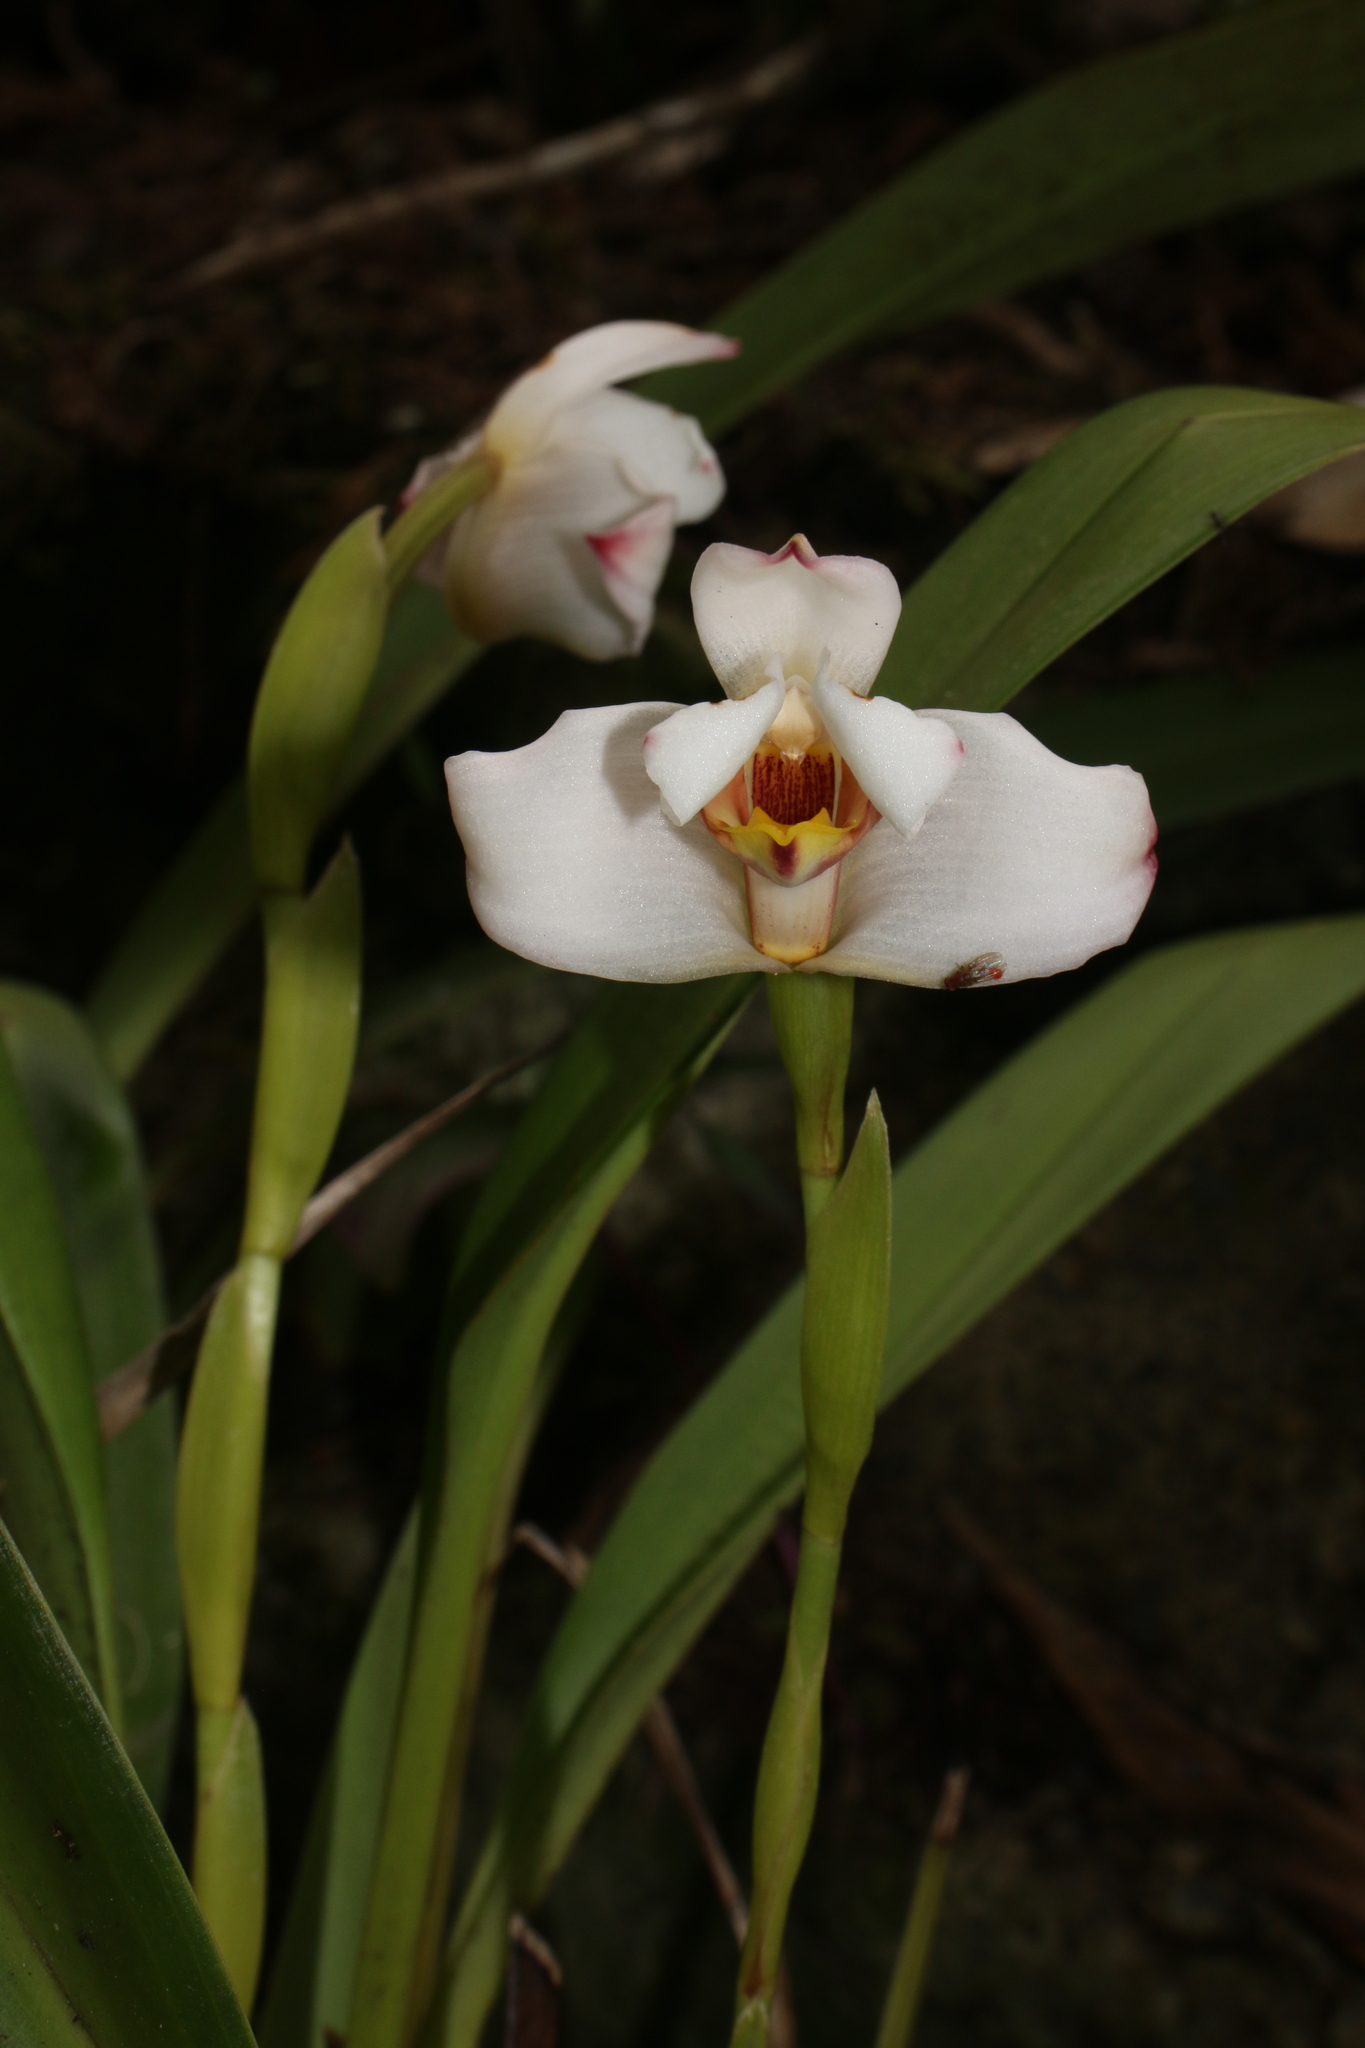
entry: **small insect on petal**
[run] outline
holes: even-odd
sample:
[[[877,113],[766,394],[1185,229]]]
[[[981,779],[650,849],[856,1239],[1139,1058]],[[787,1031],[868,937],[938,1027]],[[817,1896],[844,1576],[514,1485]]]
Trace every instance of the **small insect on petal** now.
[[[952,992],[995,984],[1002,980],[1007,965],[1000,953],[986,952],[964,963],[943,979],[944,990]]]

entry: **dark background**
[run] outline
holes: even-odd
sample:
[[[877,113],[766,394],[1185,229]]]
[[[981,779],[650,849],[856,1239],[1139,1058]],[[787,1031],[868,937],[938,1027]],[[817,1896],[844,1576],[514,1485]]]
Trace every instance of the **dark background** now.
[[[1216,13],[1180,0],[845,4],[807,87],[711,136],[706,161],[633,161],[334,245],[211,290],[177,291],[178,273],[239,230],[584,126],[662,94],[721,81],[824,19],[795,3],[638,9],[610,0],[327,6],[56,0],[11,6],[0,34],[0,603],[6,678],[0,772],[0,969],[82,997],[148,889],[239,765],[261,658],[286,600],[323,540],[476,418],[506,380],[567,331],[625,314],[701,322],[827,222],[960,127],[1064,67]],[[831,1684],[825,1794],[791,1939],[803,2041],[869,2041],[923,1829],[946,1764],[976,1772],[921,2038],[947,2044],[1365,2044],[1365,1986],[1339,1944],[1259,1882],[1243,1843],[1162,1815],[1125,1782],[940,1514],[955,1497],[1033,1578],[1111,1634],[1193,1722],[1273,1744],[1295,1781],[1348,1806],[1365,1771],[1365,1403],[1359,1390],[1365,1033],[1349,1015],[1250,1090],[1103,1215],[903,1400],[886,1421],[856,1505]],[[713,522],[683,534],[663,597],[664,652],[604,671],[528,646],[487,656],[351,807],[367,892],[366,1038],[343,1158],[577,1012],[586,988],[480,951],[438,777],[445,753],[532,738],[565,702],[663,694],[695,552],[717,535],[771,548],[800,526],[820,549],[873,553],[910,579],[998,490],[1019,436],[1170,382],[1232,381],[1330,396],[1365,379],[1365,192],[1346,186],[1123,253],[1026,298],[1041,329],[977,315],[857,350],[770,404],[720,444],[731,492]],[[431,1343],[452,1241],[520,1098],[515,1083],[290,1269],[277,1371],[250,1689],[266,1738],[279,1911],[352,1647],[417,1473]],[[530,1472],[523,1511],[591,1548],[646,1453],[798,1266],[800,1242],[785,1085],[760,1008],[752,1011],[614,1214],[593,1264],[591,1306]],[[633,1751],[541,1919],[566,1968],[565,2040],[677,2048],[723,2037],[733,1967],[723,1918],[645,1750]],[[1364,639],[1365,568],[1238,527],[1071,653],[1043,686],[1062,695],[1219,666],[1255,685],[1280,653]],[[227,1258],[236,1232],[260,986],[254,939],[241,942],[135,1084],[177,1304]],[[1351,783],[1262,812],[1173,833],[1136,943],[1365,903],[1365,801]],[[1112,970],[1104,959],[1074,977],[956,1000],[875,986],[861,990],[853,1094],[878,1086],[899,1153],[1012,1050]],[[729,1846],[743,1868],[753,1769],[780,1651],[787,1585],[774,1545],[685,1666],[671,1695]],[[528,1676],[563,1603],[541,1566],[521,1556],[507,1570],[471,1803],[486,1813]]]

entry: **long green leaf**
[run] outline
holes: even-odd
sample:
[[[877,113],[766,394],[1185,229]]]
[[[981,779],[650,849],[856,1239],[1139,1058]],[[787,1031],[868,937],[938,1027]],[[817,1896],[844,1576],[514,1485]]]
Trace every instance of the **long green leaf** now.
[[[90,1368],[96,1382],[154,1339],[166,1320],[159,1259],[135,1126],[124,1095],[107,1071],[83,1016],[58,996],[20,984],[0,982],[0,1029],[59,1205],[83,1322]],[[182,1673],[182,1641],[174,1540],[175,1419],[170,1405],[162,1402],[104,1448],[124,1713],[124,1743],[154,1803],[161,1802],[169,1770]]]
[[[1365,991],[1365,917],[1352,915],[1200,940],[1165,949],[1124,970],[1003,1067],[913,1153],[895,1174],[892,1299],[882,1399],[891,1399],[1152,1161],[1276,1058]],[[654,1692],[665,1682],[801,1484],[802,1430],[798,1359],[802,1291],[796,1285],[778,1303],[659,1451],[629,1497],[559,1631],[537,1681],[497,1822],[459,1913],[449,1961],[446,2048],[472,2048],[500,1977],[507,1912],[534,1902],[555,1874]]]
[[[1365,775],[1365,648],[1354,647],[1287,659],[1263,677],[1245,681],[1219,672],[1097,694],[1073,701],[1022,707],[1016,714],[1053,752],[1087,764],[1128,763],[1144,773],[1158,821],[1164,827],[1220,817]]]
[[[416,1513],[406,1523],[371,1614],[349,1681],[331,1757],[314,1808],[259,2032],[261,2048],[325,2048],[329,2033],[341,2038],[348,2025],[354,1978],[381,1819],[394,1724],[399,1703],[411,1609],[416,1550]]]
[[[461,1703],[479,1654],[479,1596],[527,1447],[525,1423],[549,1329],[607,1209],[646,1154],[655,1130],[730,1027],[754,985],[751,977],[733,977],[675,989],[604,989],[552,1069],[475,1210],[459,1256],[444,1326],[423,1497],[417,1584],[402,1703],[348,2034],[359,2048],[406,2041],[429,1998],[436,1971],[463,1772]]]
[[[832,354],[893,325],[920,325],[1072,269],[1123,245],[1350,174],[1365,164],[1365,14],[1355,0],[1271,0],[1206,28],[1083,67],[1025,96],[961,134],[835,224],[720,315],[714,325],[743,339],[743,354],[731,365],[668,372],[642,387],[718,431]]]
[[[463,1328],[504,1275],[605,1162],[637,1123],[656,1114],[661,1101],[673,1099],[682,1079],[707,1060],[754,991],[758,977],[741,975],[674,986],[602,985],[590,1009],[555,1062],[484,1189],[459,1249],[441,1346],[449,1353]]]
[[[94,1387],[58,1206],[7,1052],[0,1045],[0,1474],[4,1515],[45,1588],[73,1647],[99,1691],[116,1726],[121,1723],[107,1502]]]
[[[123,1082],[130,1078],[248,920],[256,901],[250,856],[245,785],[240,777],[224,794],[154,890],[102,972],[87,1004],[88,1019],[113,1074]],[[343,762],[338,785],[338,803],[356,789],[404,733],[419,721],[478,653],[479,646],[456,631],[437,596],[423,585],[409,584],[394,604],[373,683]]]
[[[1360,408],[1237,388],[1197,387],[1153,393],[1114,408],[1086,424],[1014,482],[938,559],[909,592],[877,690],[912,704],[995,710],[1089,630],[1284,483],[1365,445],[1365,415]]]
[[[0,1525],[0,1971],[0,2034],[19,2048],[150,2048],[251,2048],[252,2039],[176,1857],[120,1746],[6,1530]]]

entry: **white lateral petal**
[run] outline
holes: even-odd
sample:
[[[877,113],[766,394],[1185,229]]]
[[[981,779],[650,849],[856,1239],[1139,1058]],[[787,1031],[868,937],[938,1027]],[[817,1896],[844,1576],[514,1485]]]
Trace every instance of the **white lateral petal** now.
[[[659,791],[667,815],[675,825],[684,825],[725,788],[755,749],[781,710],[786,687],[775,679],[754,695],[741,701],[706,702],[684,707],[648,732],[644,741],[644,769]]]
[[[859,697],[828,677],[818,677],[810,694],[828,733],[878,812],[903,836],[917,834],[929,807],[939,800],[962,764],[964,748],[956,732],[941,719],[921,716],[894,699]]]
[[[631,517],[605,533],[589,533],[584,537],[599,566],[606,593],[633,630],[632,653],[640,650],[653,622],[654,598],[671,554],[675,527],[673,502],[666,498],[647,505]]]
[[[644,735],[676,706],[657,702],[565,712],[544,737],[507,754],[467,753],[445,763],[452,811],[466,853],[469,897],[483,930],[506,949],[555,969],[617,980],[679,982],[770,966],[750,945],[741,864],[720,848],[700,820],[680,830],[666,822],[643,762]]]
[[[534,447],[557,412],[609,386],[666,367],[733,356],[739,345],[726,336],[698,331],[671,323],[646,321],[617,321],[593,327],[557,345],[538,365],[518,378],[500,397],[483,428],[486,445],[506,460],[521,459]]]
[[[617,463],[624,481],[645,500],[667,496],[675,502],[677,523],[692,523],[709,516],[724,496],[725,480],[719,460],[694,419],[628,392],[611,389],[595,394],[559,414],[548,429],[540,448],[547,454],[551,449],[578,457],[588,450],[607,455]]]
[[[611,659],[638,651],[652,618],[652,597],[668,554],[657,534],[636,536],[636,540],[652,539],[653,583],[645,587],[646,549],[620,549],[620,580],[610,588],[603,555],[593,548],[590,533],[601,542],[648,509],[609,455],[589,451],[571,463],[550,450],[526,463],[510,466],[487,495],[464,512],[451,530],[444,557],[443,586],[455,622],[473,637],[493,642],[522,632],[542,637],[590,659]],[[617,601],[628,583],[638,592],[629,612]],[[662,508],[671,535],[671,507]]]
[[[901,596],[894,577],[886,566],[866,558],[816,555],[804,537],[799,535],[773,556],[722,542],[711,545],[700,556],[691,586],[696,625],[707,657],[730,697],[748,695],[766,679],[766,663],[777,653],[787,674],[813,681],[825,655],[835,680],[861,695],[869,690],[884,659],[901,610]]]
[[[845,861],[834,943],[818,965],[832,972],[940,987],[978,962],[981,978],[1007,982],[1065,971],[1128,938],[1147,900],[1155,874],[1155,826],[1143,779],[1128,767],[1086,767],[1060,760],[1006,715],[943,710],[928,714],[953,726],[967,750],[959,771],[912,841],[877,826]]]

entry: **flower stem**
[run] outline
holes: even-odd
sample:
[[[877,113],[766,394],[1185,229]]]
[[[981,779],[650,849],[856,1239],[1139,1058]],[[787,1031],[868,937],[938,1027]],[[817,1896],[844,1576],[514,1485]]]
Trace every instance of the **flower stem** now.
[[[767,977],[769,1005],[783,1062],[791,1080],[795,1102],[797,1154],[807,1232],[822,1211],[835,1185],[844,1160],[844,1099],[850,1051],[855,982],[851,977],[820,974],[792,973]]]
[[[474,455],[438,477],[401,512],[385,534],[383,544],[389,571],[390,599],[415,571],[423,556],[462,512],[490,489],[496,478],[496,466],[486,457]]]
[[[801,1361],[806,1440],[806,1481],[800,1554],[784,1661],[762,1754],[755,1804],[751,1916],[738,1979],[732,2048],[765,2048],[790,1898],[808,1843],[818,1791],[821,1754],[821,1697],[844,1532],[853,1487],[871,1444],[884,1346],[890,1271],[890,1172],[886,1128],[874,1094],[844,1175],[808,1170],[806,1160],[823,1165],[838,1138],[852,993],[833,1009],[833,1026],[822,1054],[817,1033],[824,997],[800,998],[804,1010],[783,1009],[778,1041],[798,1048],[791,1067],[798,1100],[798,1127],[809,1143],[819,1134],[823,1153],[803,1152],[803,1185],[813,1184],[807,1199],[807,1267]]]

